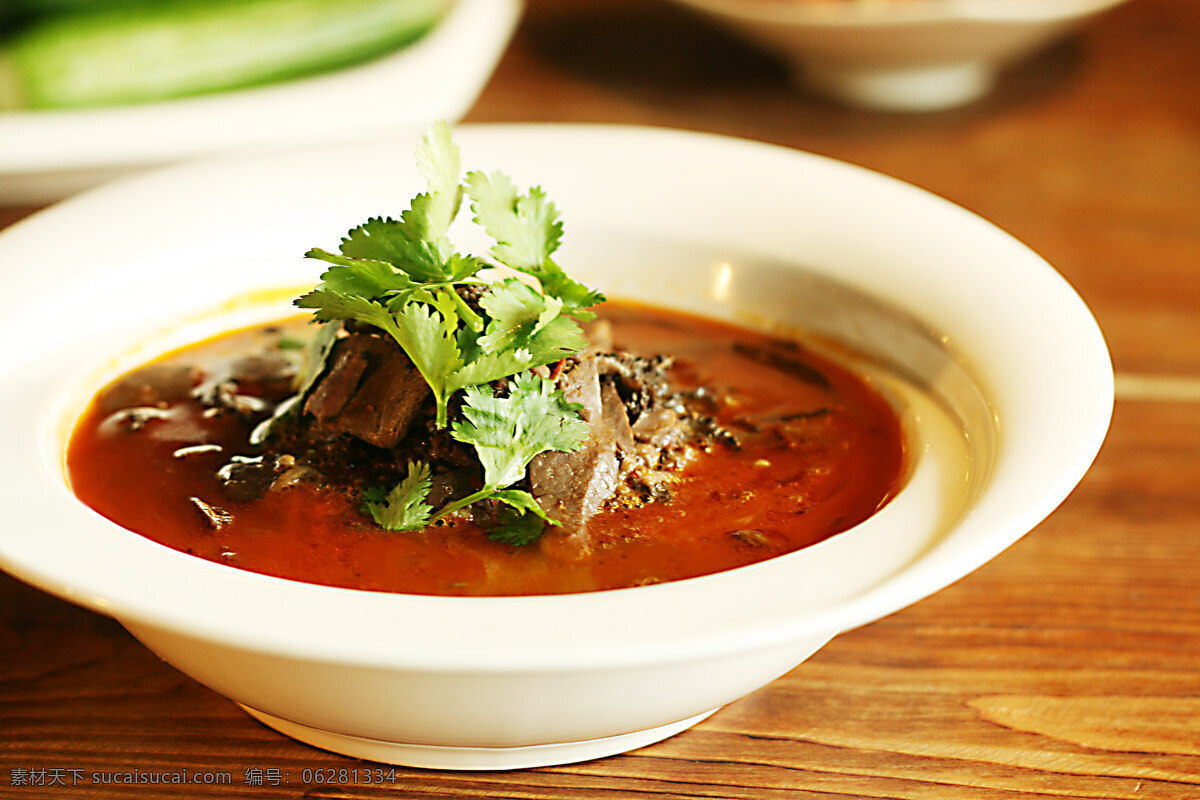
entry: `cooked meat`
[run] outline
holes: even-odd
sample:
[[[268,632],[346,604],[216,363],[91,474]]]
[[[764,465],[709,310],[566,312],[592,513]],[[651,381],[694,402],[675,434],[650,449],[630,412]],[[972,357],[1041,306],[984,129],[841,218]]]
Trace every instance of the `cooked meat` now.
[[[624,403],[617,388],[611,381],[601,381],[600,386],[600,394],[602,414],[602,424],[611,434],[618,452],[623,454],[631,451],[635,445],[634,434]]]
[[[390,339],[366,333],[351,333],[339,340],[330,354],[326,373],[317,380],[303,405],[303,412],[313,416],[315,434],[328,438],[341,434],[349,434],[381,448],[393,448],[404,436],[431,394],[425,381],[402,350]]]
[[[356,341],[366,343],[366,335],[360,340],[343,340],[337,344],[329,357],[324,373],[313,385],[304,401],[303,411],[314,416],[318,422],[334,419],[355,393],[369,365],[368,357],[360,351],[362,346],[355,347]],[[347,342],[344,347],[341,342]]]
[[[604,379],[617,387],[630,422],[636,424],[643,413],[652,406],[671,405],[672,391],[668,382],[668,372],[673,362],[665,356],[645,358],[618,351],[604,353],[598,357],[598,367]]]
[[[649,445],[657,450],[665,450],[678,447],[686,443],[692,435],[691,426],[688,419],[674,407],[656,406],[643,412],[632,427],[632,433],[638,441]]]
[[[98,407],[106,414],[133,407],[150,407],[163,406],[187,398],[203,376],[199,370],[191,366],[152,364],[126,376],[110,386],[97,398]]]
[[[559,385],[568,401],[582,405],[581,416],[589,427],[589,437],[581,449],[571,453],[552,451],[537,455],[530,464],[529,475],[532,493],[546,513],[559,522],[558,535],[584,535],[588,520],[616,490],[619,464],[617,456],[617,440],[603,408],[595,354],[585,352],[563,369],[559,377]]]
[[[232,380],[205,381],[193,391],[194,395],[209,408],[238,414],[250,417],[267,410],[271,405],[256,394],[241,394],[241,385]]]
[[[668,372],[672,362],[664,357],[644,358],[617,351],[598,353],[591,347],[564,369],[557,380],[568,400],[583,405],[582,417],[589,423],[589,441],[577,453],[541,453],[530,465],[531,491],[546,512],[561,523],[558,527],[548,529],[542,538],[542,548],[563,557],[577,557],[588,550],[587,521],[609,503],[628,507],[669,500],[680,469],[697,453],[699,441],[712,437],[706,427],[707,418],[697,418],[669,385]],[[604,339],[603,328],[597,332]]]
[[[283,354],[277,351],[272,350],[245,356],[234,361],[231,367],[230,380],[237,384],[242,392],[249,391],[253,394],[283,398],[291,391],[296,372],[295,364]]]
[[[276,477],[273,460],[269,464],[261,457],[248,457],[236,456],[218,470],[217,475],[228,499],[238,501],[248,501],[264,494]]]

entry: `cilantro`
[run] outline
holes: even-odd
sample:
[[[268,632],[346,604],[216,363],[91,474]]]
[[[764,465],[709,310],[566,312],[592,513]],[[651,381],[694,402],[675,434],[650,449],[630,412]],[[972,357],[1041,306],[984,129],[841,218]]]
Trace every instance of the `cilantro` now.
[[[514,546],[523,546],[534,543],[541,536],[548,521],[530,494],[513,492],[514,495],[520,494],[529,499],[536,512],[531,508],[518,506],[515,497],[510,499],[511,504],[500,507],[496,513],[496,524],[488,528],[486,536],[491,540]]]
[[[426,180],[430,191],[430,199],[425,212],[425,221],[428,237],[443,243],[449,227],[459,210],[464,192],[459,182],[461,171],[461,161],[458,149],[452,142],[449,125],[443,121],[435,122],[429,133],[418,146],[416,154],[418,170]]]
[[[502,173],[470,172],[467,177],[467,189],[475,219],[496,241],[490,252],[500,263],[538,279],[545,293],[563,302],[571,314],[580,319],[588,319],[595,315],[583,310],[603,302],[603,295],[570,278],[550,257],[561,242],[563,227],[554,204],[547,200],[540,187],[535,187],[526,195],[520,195],[510,179]]]
[[[491,319],[487,332],[479,341],[485,352],[493,353],[525,344],[534,335],[542,330],[559,315],[564,304],[557,298],[543,295],[518,279],[511,278],[494,284],[480,300],[480,304],[488,313]]]
[[[437,406],[436,418],[438,427],[446,426],[448,396],[458,387],[450,384],[450,378],[462,365],[457,346],[445,318],[436,308],[427,305],[412,303],[403,307],[394,317],[394,325],[384,328],[398,341],[433,391]]]
[[[548,450],[576,451],[587,437],[588,429],[578,414],[579,406],[568,402],[549,380],[525,371],[509,383],[508,397],[497,397],[485,385],[467,388],[463,413],[465,420],[454,424],[452,434],[455,439],[474,445],[484,467],[485,486],[496,488],[511,485],[521,479],[529,462],[537,455]]]
[[[503,519],[489,535],[510,542],[527,541],[548,520],[529,493],[507,488],[523,479],[530,460],[543,451],[578,449],[588,431],[575,406],[566,402],[553,384],[527,371],[573,355],[587,345],[577,322],[594,316],[587,309],[605,300],[603,295],[569,278],[551,258],[561,242],[563,228],[555,206],[538,186],[523,195],[503,173],[469,172],[463,180],[460,153],[445,123],[433,124],[416,150],[417,166],[428,190],[416,195],[399,219],[374,217],[348,232],[336,253],[314,247],[306,256],[329,263],[318,287],[296,299],[295,305],[313,310],[317,322],[353,321],[379,329],[396,341],[428,384],[435,400],[435,425],[447,428],[451,398],[462,391],[464,420],[454,422],[451,433],[456,439],[474,446],[484,468],[484,488],[434,513],[424,502],[431,484],[428,464],[410,462],[408,477],[388,493],[374,489],[363,508],[388,529],[416,529],[470,503],[490,499],[504,506]],[[470,197],[475,220],[495,241],[489,252],[499,264],[526,276],[487,281],[479,275],[489,264],[480,257],[456,252],[447,235],[466,195]],[[333,340],[323,336],[316,372],[320,372]],[[508,394],[497,397],[489,385],[507,378]],[[311,373],[291,409],[311,386],[315,374]]]
[[[406,477],[388,493],[381,488],[372,488],[365,491],[363,497],[363,511],[371,516],[381,527],[394,531],[421,529],[430,521],[431,507],[424,502],[431,488],[431,472],[427,463],[410,461]]]
[[[551,381],[525,371],[508,382],[508,395],[499,397],[486,387],[474,386],[465,390],[464,419],[451,427],[454,438],[474,446],[484,468],[484,488],[448,504],[434,514],[425,502],[432,484],[428,464],[410,461],[407,477],[389,492],[374,487],[364,495],[364,508],[381,525],[391,530],[416,529],[474,503],[489,499],[503,505],[497,512],[497,523],[488,531],[489,538],[511,544],[526,544],[536,539],[546,523],[555,524],[527,491],[505,488],[523,479],[530,460],[548,450],[573,451],[580,447],[588,434],[587,426],[578,415],[579,406],[568,402]]]
[[[475,218],[496,241],[491,252],[498,261],[514,269],[536,275],[561,242],[563,227],[554,204],[547,200],[540,187],[535,187],[525,196],[520,195],[511,180],[502,173],[470,172],[467,177],[467,185]]]

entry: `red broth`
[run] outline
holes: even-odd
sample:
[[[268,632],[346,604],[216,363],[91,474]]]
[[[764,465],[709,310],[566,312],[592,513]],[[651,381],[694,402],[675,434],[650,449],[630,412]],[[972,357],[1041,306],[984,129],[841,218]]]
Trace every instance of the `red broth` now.
[[[362,515],[357,491],[303,482],[245,503],[226,502],[214,471],[233,453],[248,453],[251,424],[233,415],[206,415],[200,402],[175,402],[134,430],[95,402],[81,418],[69,442],[67,464],[71,486],[81,500],[115,523],[178,551],[253,572],[319,584],[377,591],[441,595],[531,595],[615,589],[695,577],[754,563],[812,545],[865,520],[892,497],[904,472],[904,444],[896,412],[867,381],[838,365],[796,346],[788,351],[803,360],[800,371],[746,355],[749,348],[779,346],[779,340],[745,328],[649,307],[610,302],[600,312],[612,324],[617,348],[644,355],[672,354],[672,381],[684,389],[704,386],[723,399],[714,413],[720,424],[739,434],[741,448],[715,446],[686,466],[669,502],[602,511],[588,525],[593,544],[586,558],[562,558],[537,545],[512,546],[490,541],[474,523],[456,522],[415,532],[389,532]],[[190,364],[209,372],[241,354],[285,337],[310,335],[305,321],[290,321],[258,329],[236,332],[174,352],[156,363]],[[229,524],[214,526],[196,500],[230,510]]]

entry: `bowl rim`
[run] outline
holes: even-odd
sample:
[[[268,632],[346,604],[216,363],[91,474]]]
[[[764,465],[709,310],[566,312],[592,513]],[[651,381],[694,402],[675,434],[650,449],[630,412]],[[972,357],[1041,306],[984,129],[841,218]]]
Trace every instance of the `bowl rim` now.
[[[1025,24],[1034,25],[1058,22],[1097,14],[1128,0],[897,0],[877,3],[834,2],[823,3],[800,0],[674,0],[678,3],[709,14],[739,20],[815,28],[867,29],[922,26],[952,22]]]
[[[466,161],[510,171],[498,154],[547,168],[535,177],[555,197],[560,184],[587,186],[598,196],[590,210],[619,224],[635,213],[615,201],[670,213],[671,236],[713,231],[711,220],[685,218],[670,202],[704,215],[713,196],[758,196],[757,211],[722,208],[736,223],[718,234],[739,242],[755,236],[762,254],[794,262],[829,259],[821,239],[781,228],[791,211],[772,199],[795,197],[794,186],[819,186],[823,194],[802,201],[811,213],[870,220],[873,237],[849,224],[858,257],[925,246],[921,259],[974,257],[985,266],[963,264],[966,275],[941,274],[938,287],[887,273],[883,294],[910,308],[929,296],[1019,298],[1021,327],[1003,345],[975,332],[981,359],[1011,346],[1028,362],[1007,367],[1021,385],[992,386],[1001,423],[997,451],[986,496],[960,517],[950,535],[906,568],[850,597],[796,611],[783,595],[805,555],[838,547],[839,536],[804,551],[724,573],[647,587],[571,595],[500,598],[456,598],[385,594],[324,587],[258,575],[180,554],[116,527],[74,500],[64,483],[47,427],[7,425],[3,435],[27,455],[32,447],[44,455],[36,469],[8,467],[2,491],[12,508],[31,495],[54,506],[54,526],[37,536],[16,528],[40,523],[25,517],[0,537],[0,567],[35,586],[127,623],[298,658],[447,671],[542,671],[671,662],[836,635],[920,600],[982,565],[1017,540],[1056,508],[1085,474],[1105,437],[1112,410],[1113,378],[1107,347],[1091,313],[1062,277],[1025,245],[970,212],[922,189],[856,166],[784,147],[708,134],[628,125],[462,125],[455,131]],[[21,261],[44,255],[41,274],[14,279],[33,298],[72,254],[72,244],[46,255],[43,244],[52,231],[89,225],[101,237],[129,231],[129,214],[158,213],[165,197],[216,191],[236,176],[239,197],[228,197],[216,218],[242,213],[237,204],[256,193],[287,204],[301,185],[318,191],[311,176],[282,179],[302,165],[371,165],[412,152],[392,144],[327,148],[248,158],[226,158],[178,166],[109,184],[33,215],[0,235],[0,258]],[[34,364],[36,347],[0,358],[15,403],[58,385]],[[938,298],[944,314],[994,325],[1012,323],[1012,315],[983,306],[957,311]],[[654,174],[669,179],[639,192],[636,204],[610,178]],[[103,576],[93,568],[99,543],[119,549],[121,559]],[[154,218],[166,227],[191,225],[169,207]],[[38,317],[33,311],[0,324],[11,335]],[[176,232],[164,229],[145,246],[152,253]],[[1083,405],[1062,400],[1078,393],[1089,399]],[[110,255],[118,265],[131,254]],[[1056,447],[1044,453],[1047,435]],[[518,184],[530,179],[517,169]]]

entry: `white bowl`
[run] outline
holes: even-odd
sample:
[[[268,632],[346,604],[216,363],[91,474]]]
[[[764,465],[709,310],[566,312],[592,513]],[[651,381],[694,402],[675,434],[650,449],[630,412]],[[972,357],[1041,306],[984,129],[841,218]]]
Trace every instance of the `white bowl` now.
[[[541,184],[562,209],[567,228],[561,263],[608,292],[727,318],[802,326],[863,352],[878,378],[907,401],[905,423],[915,451],[906,489],[872,519],[819,545],[759,564],[701,578],[639,588],[564,596],[447,598],[352,591],[265,577],[181,554],[107,522],[73,498],[63,474],[63,449],[70,427],[100,383],[147,357],[230,324],[276,315],[283,309],[259,289],[313,284],[316,272],[301,252],[333,241],[368,215],[400,213],[419,186],[408,141],[176,167],[86,193],[21,222],[0,237],[11,304],[0,328],[2,379],[0,489],[7,518],[0,540],[0,567],[37,587],[114,618],[166,660],[287,734],[328,749],[365,758],[419,766],[492,769],[566,762],[621,752],[674,733],[791,669],[834,636],[933,594],[998,554],[1052,511],[1083,476],[1106,434],[1113,397],[1112,371],[1104,342],[1086,307],[1054,270],[1026,247],[965,210],[901,182],[845,164],[774,146],[691,133],[604,126],[467,126],[456,132],[468,168],[504,169],[521,185]]]
[[[800,83],[849,104],[878,110],[927,111],[959,106],[980,98],[992,88],[1002,68],[1059,38],[1089,18],[1125,0],[677,0],[782,57],[792,66]]]
[[[40,203],[58,199],[125,173],[197,157],[229,153],[392,138],[419,131],[435,119],[458,120],[469,110],[493,71],[515,29],[522,9],[522,0],[455,0],[445,17],[423,38],[391,55],[347,69],[271,85],[162,102],[91,109],[0,112],[0,203]]]

